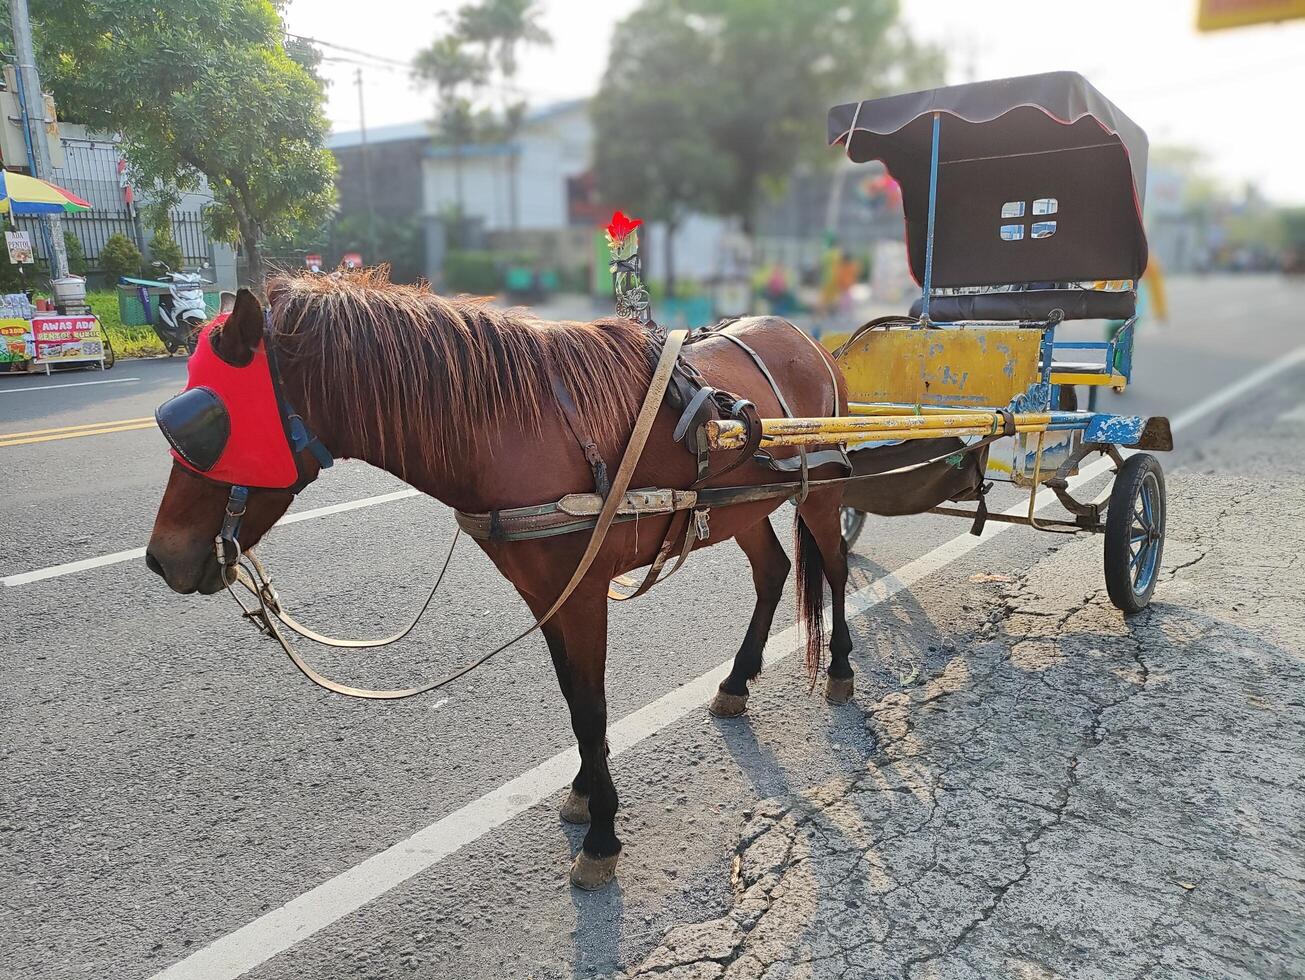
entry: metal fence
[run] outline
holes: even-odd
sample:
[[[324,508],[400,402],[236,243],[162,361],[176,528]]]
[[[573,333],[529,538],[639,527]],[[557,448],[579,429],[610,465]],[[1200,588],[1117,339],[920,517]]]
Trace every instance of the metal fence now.
[[[180,247],[186,265],[197,265],[210,259],[212,243],[207,231],[202,213],[197,211],[181,211],[175,210],[170,212],[170,217],[173,237]]]
[[[90,212],[62,216],[62,228],[80,241],[90,274],[101,272],[100,259],[106,242],[113,234],[122,234],[134,243],[141,245],[140,232],[123,199],[123,192],[118,172],[119,151],[116,143],[106,140],[64,137],[65,166],[54,174],[54,181],[93,205]],[[172,209],[169,214],[173,237],[180,247],[185,265],[194,266],[210,259],[212,242],[206,230],[202,212],[194,209]],[[46,259],[46,249],[39,217],[16,217],[17,226],[29,233],[36,258]]]
[[[63,230],[76,236],[80,240],[90,273],[101,272],[99,260],[108,238],[115,234],[123,235],[133,242],[137,241],[136,227],[128,211],[115,211],[99,213],[93,212],[62,216]],[[202,213],[196,212],[172,211],[170,217],[173,237],[180,247],[185,265],[190,266],[209,260],[212,242],[206,230]],[[39,218],[34,216],[15,216],[19,228],[28,231],[36,258],[45,260],[45,248]]]

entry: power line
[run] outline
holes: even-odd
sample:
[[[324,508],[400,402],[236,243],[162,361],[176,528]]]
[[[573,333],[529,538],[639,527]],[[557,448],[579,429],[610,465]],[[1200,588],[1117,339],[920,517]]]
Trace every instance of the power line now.
[[[412,61],[405,61],[369,52],[364,50],[287,32],[286,38],[342,52],[355,58],[336,55],[323,55],[321,60],[330,62],[394,72],[402,71],[411,74],[415,71]],[[535,89],[528,90],[522,86],[504,81],[481,84],[483,90],[491,93],[516,97],[542,96],[554,100],[561,100],[572,97],[558,93]],[[353,60],[357,58],[368,60]]]
[[[288,33],[286,37],[298,41],[318,46],[332,49],[382,63],[411,70],[412,63],[346,46],[310,37]]]

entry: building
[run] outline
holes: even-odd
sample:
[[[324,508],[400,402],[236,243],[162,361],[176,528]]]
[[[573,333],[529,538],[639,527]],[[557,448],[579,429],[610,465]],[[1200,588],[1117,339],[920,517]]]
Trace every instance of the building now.
[[[559,268],[592,268],[596,256],[595,233],[610,218],[611,206],[597,200],[592,172],[594,134],[587,99],[574,99],[540,107],[525,114],[518,131],[505,140],[456,146],[437,145],[427,121],[368,129],[365,145],[360,132],[337,133],[327,141],[339,165],[340,214],[343,218],[366,213],[369,182],[372,212],[382,221],[420,213],[426,228],[426,276],[437,282],[454,221],[461,215],[456,235],[460,247],[532,254]],[[673,252],[677,275],[681,279],[711,277],[719,263],[725,222],[696,214],[685,221],[677,236]],[[660,228],[654,225],[645,231],[645,261],[654,276],[663,257]],[[363,260],[388,260],[384,254]]]
[[[366,215],[370,194],[372,208],[377,217],[402,217],[423,211],[423,159],[433,140],[430,124],[423,121],[374,128],[367,131],[365,143],[360,130],[330,135],[326,143],[336,159],[340,215]]]
[[[583,177],[591,167],[593,131],[588,112],[588,100],[580,99],[549,105],[526,114],[519,131],[503,142],[457,146],[429,146],[424,163],[424,200],[429,213],[444,214],[457,209],[480,220],[486,232],[555,230],[574,225],[579,215],[571,213],[571,182]]]

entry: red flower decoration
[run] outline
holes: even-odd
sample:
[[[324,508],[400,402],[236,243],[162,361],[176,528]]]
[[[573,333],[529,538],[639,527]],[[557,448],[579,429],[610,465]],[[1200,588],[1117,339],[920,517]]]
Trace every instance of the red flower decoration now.
[[[618,209],[606,227],[607,235],[615,245],[619,245],[636,229],[643,223],[641,219],[631,218]]]

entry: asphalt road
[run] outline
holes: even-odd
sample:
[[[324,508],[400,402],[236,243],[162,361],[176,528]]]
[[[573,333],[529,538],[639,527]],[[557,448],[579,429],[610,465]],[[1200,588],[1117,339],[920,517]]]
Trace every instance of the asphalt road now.
[[[142,418],[183,383],[182,361],[120,362],[112,372],[0,379],[0,611],[4,624],[0,689],[0,977],[147,977],[181,961],[174,975],[282,978],[596,976],[638,966],[673,926],[715,919],[735,906],[731,869],[748,812],[759,803],[858,775],[885,748],[866,711],[890,696],[942,675],[958,648],[1009,599],[1009,581],[1033,582],[1081,605],[1102,583],[1090,551],[1057,565],[1062,540],[1019,529],[953,548],[965,525],[936,517],[871,521],[856,550],[852,589],[867,589],[889,572],[912,582],[855,618],[857,701],[837,710],[808,694],[798,658],[778,659],[762,676],[744,722],[718,722],[690,703],[703,675],[734,653],[752,604],[747,564],[732,544],[704,552],[664,588],[612,611],[608,695],[621,805],[618,827],[626,845],[616,885],[591,896],[571,891],[565,873],[582,833],[559,822],[549,780],[572,765],[550,762],[573,741],[543,642],[530,639],[494,666],[435,696],[388,705],[344,700],[313,688],[236,614],[226,597],[176,597],[135,558],[28,582],[30,572],[139,548],[146,541],[170,461],[153,427],[15,445],[5,435]],[[452,521],[431,499],[407,497],[291,523],[271,534],[261,551],[295,613],[322,630],[374,635],[403,619],[422,597]],[[1305,343],[1302,285],[1264,277],[1171,282],[1172,324],[1141,333],[1134,389],[1102,403],[1118,411],[1179,416],[1256,371],[1268,372]],[[445,671],[529,622],[524,606],[471,545],[460,548],[443,601],[400,648],[343,655],[304,650],[327,674],[363,684],[399,684]],[[1179,486],[1199,487],[1205,473],[1248,491],[1273,474],[1275,454],[1256,441],[1270,425],[1284,459],[1305,449],[1305,367],[1299,361],[1236,399],[1187,422],[1165,467],[1176,474],[1170,522],[1188,518]],[[395,479],[359,464],[340,464],[295,502],[294,515],[404,489]],[[1245,544],[1275,562],[1283,510],[1249,492],[1236,497]],[[1206,583],[1207,617],[1238,600],[1233,570]],[[784,602],[774,631],[791,637],[791,601]],[[436,825],[407,850],[387,848]],[[1282,974],[1305,971],[1305,960],[1287,958]],[[1294,476],[1279,495],[1304,492]]]

